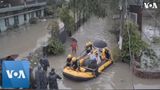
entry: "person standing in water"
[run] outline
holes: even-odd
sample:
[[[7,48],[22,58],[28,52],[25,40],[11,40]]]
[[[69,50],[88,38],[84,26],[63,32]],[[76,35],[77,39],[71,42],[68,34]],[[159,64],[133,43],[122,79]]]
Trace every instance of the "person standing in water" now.
[[[52,67],[50,74],[49,72],[48,81],[49,85],[49,89],[54,90],[58,90],[59,89],[58,86],[57,79],[62,79],[59,75],[55,73],[55,69],[53,68]]]
[[[78,47],[77,40],[75,39],[73,39],[70,46],[71,46],[72,51],[72,55],[76,55]]]

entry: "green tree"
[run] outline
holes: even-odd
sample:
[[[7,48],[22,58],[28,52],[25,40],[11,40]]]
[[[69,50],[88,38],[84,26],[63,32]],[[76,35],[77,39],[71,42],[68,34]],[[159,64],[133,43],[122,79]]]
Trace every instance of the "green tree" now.
[[[49,45],[47,47],[47,53],[50,55],[58,55],[64,53],[64,48],[63,44],[58,40],[60,39],[54,38],[50,38],[49,41]]]
[[[74,23],[75,25],[74,19],[69,13],[69,9],[65,7],[64,7],[60,9],[60,11],[59,15],[60,19],[64,22],[65,26],[66,29],[70,36],[71,36],[71,35],[74,31],[75,30],[74,27]]]
[[[46,14],[51,15],[55,14],[55,16],[58,12],[58,8],[62,7],[62,6],[65,1],[66,0],[47,0],[46,13]]]
[[[58,38],[59,30],[59,26],[57,21],[55,20],[53,20],[49,25],[49,26],[51,29],[51,38]]]
[[[123,38],[122,50],[121,54],[122,56],[122,60],[127,61],[131,60],[130,59],[130,54],[129,50],[131,50],[131,55],[135,56],[136,57],[140,57],[142,53],[142,51],[146,49],[147,48],[147,44],[143,41],[141,39],[140,32],[138,30],[138,26],[131,22],[126,22],[125,26],[124,27],[123,36],[124,40]]]
[[[47,53],[50,55],[56,55],[60,54],[64,52],[64,47],[62,43],[62,41],[61,43],[58,37],[59,33],[59,26],[57,21],[55,20],[53,20],[51,24],[48,26],[51,27],[51,38],[49,39],[49,43],[47,47]]]

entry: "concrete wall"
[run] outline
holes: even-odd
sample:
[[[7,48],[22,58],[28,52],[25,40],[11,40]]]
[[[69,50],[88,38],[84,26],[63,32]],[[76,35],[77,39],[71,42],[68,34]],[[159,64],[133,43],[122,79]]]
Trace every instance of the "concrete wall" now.
[[[41,17],[44,17],[44,10],[45,9],[41,10]]]
[[[26,23],[28,23],[30,18],[28,13],[27,15],[26,13],[26,19],[27,17]]]
[[[18,20],[19,18],[19,25],[23,25],[24,23],[24,13],[23,15],[19,15]]]
[[[10,25],[14,25],[14,17],[10,17],[9,19],[9,23]],[[4,21],[4,23],[5,23],[5,22]]]
[[[34,17],[36,17],[36,12],[36,11],[32,13],[34,13]]]
[[[4,31],[8,28],[5,27],[5,23],[4,19],[0,19],[0,29],[1,31],[0,32]]]

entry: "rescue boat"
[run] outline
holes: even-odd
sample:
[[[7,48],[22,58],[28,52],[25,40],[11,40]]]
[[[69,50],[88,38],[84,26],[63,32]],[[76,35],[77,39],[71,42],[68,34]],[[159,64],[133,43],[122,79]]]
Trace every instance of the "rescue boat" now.
[[[68,66],[63,69],[63,76],[69,79],[76,81],[85,81],[95,78],[103,72],[103,70],[104,70],[112,64],[114,62],[111,60],[109,60],[107,61],[98,67],[98,71],[97,69],[98,72],[93,71],[95,72],[87,71],[85,70],[89,68],[81,67],[80,66],[80,71],[73,70],[70,66],[69,68]]]
[[[107,45],[104,41],[100,40],[96,41],[93,43],[94,50],[95,49],[102,50],[103,48],[107,48],[108,50],[110,55],[110,59],[108,59],[104,61],[99,64],[98,65],[97,69],[93,69],[89,68],[84,65],[81,65],[78,70],[76,69],[75,71],[72,67],[68,66],[65,66],[63,70],[63,76],[71,80],[78,81],[85,81],[98,77],[105,69],[111,65],[112,65],[113,61],[111,52],[107,47]],[[86,59],[87,55],[84,55],[79,58],[83,59],[83,61],[81,62],[85,63],[83,62],[87,60]],[[102,62],[102,57],[101,60]]]

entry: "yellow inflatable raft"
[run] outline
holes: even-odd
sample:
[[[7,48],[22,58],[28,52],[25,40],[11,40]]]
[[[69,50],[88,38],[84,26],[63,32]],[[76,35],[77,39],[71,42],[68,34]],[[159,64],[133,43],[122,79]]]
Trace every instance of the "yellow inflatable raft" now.
[[[104,70],[108,67],[113,63],[111,52],[110,53],[110,59],[105,61],[101,60],[102,61],[104,62],[99,63],[101,64],[97,66],[99,67],[95,70],[91,69],[92,68],[87,68],[86,66],[82,66],[77,70],[75,70],[71,67],[67,67],[69,66],[64,67],[63,72],[63,76],[69,79],[77,81],[84,81],[92,79],[96,77],[104,71],[102,70]]]
[[[65,67],[63,70],[63,76],[69,79],[77,81],[84,81],[92,79],[96,77],[103,72],[103,70],[110,66],[113,62],[112,60],[109,60],[103,63],[103,64],[99,66],[97,72],[86,71],[87,68],[83,67],[80,67],[80,68],[79,72],[78,70],[74,70],[70,67]]]

